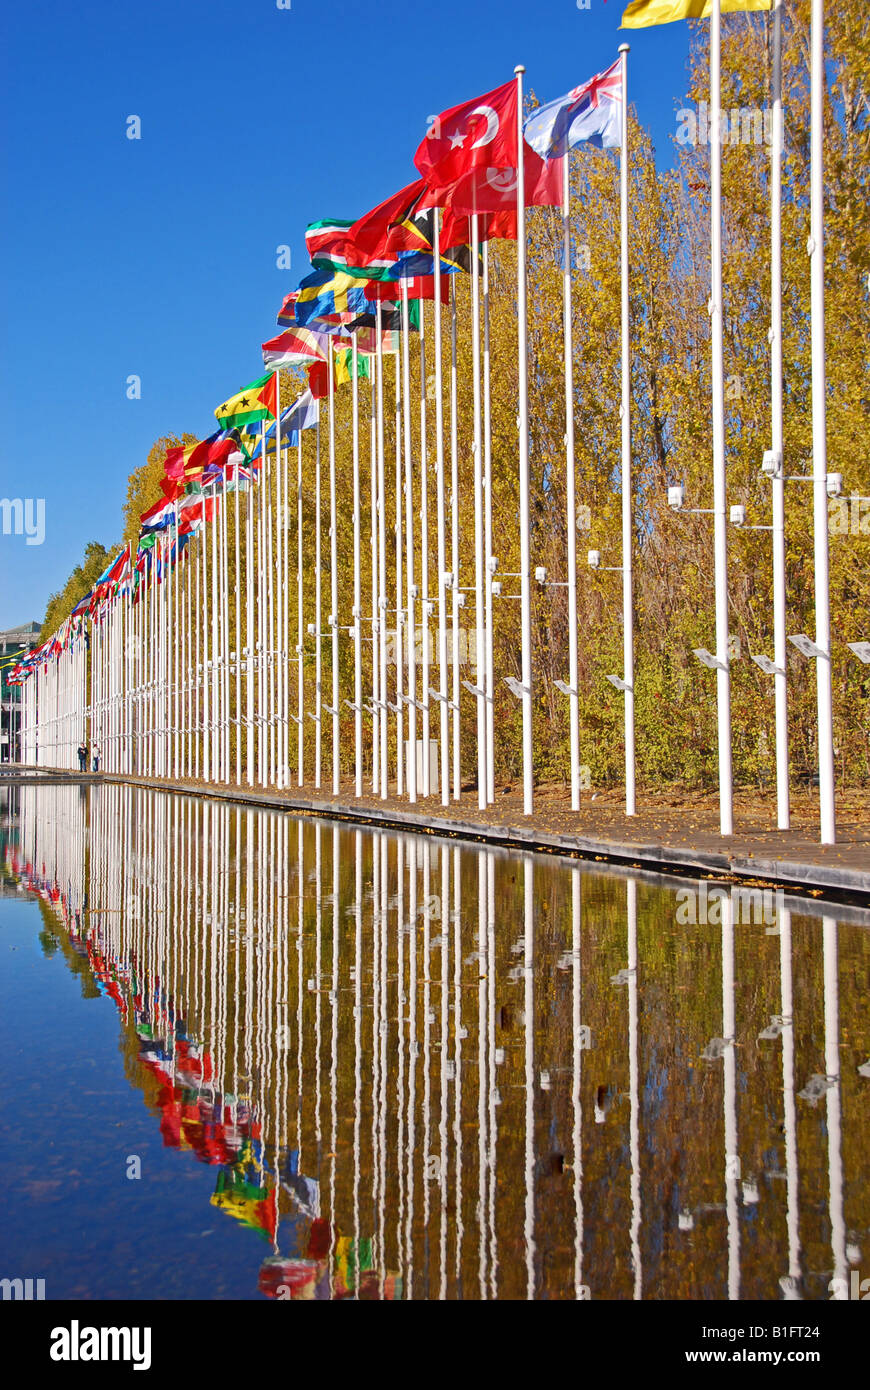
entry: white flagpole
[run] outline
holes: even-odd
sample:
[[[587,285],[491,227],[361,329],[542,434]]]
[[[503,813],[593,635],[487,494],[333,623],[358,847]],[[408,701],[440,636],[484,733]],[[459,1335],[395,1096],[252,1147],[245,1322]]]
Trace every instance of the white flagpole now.
[[[266,464],[268,470],[265,513],[265,567],[264,582],[266,601],[267,640],[265,644],[268,678],[267,692],[268,706],[268,785],[274,787],[276,778],[276,624],[274,542],[274,517],[272,471],[267,459]],[[275,471],[277,479],[277,455]]]
[[[420,584],[421,638],[422,770],[422,795],[428,798],[432,790],[430,783],[430,702],[429,689],[431,676],[429,579],[428,470],[427,410],[427,385],[425,339],[425,300],[421,299],[420,303],[420,510],[421,532],[421,573]]]
[[[487,804],[486,725],[485,675],[486,667],[484,576],[483,467],[482,448],[480,312],[480,252],[478,214],[471,215],[472,299],[472,368],[473,392],[474,523],[475,601],[475,666],[477,733],[477,784],[479,809],[485,809]]]
[[[298,663],[297,678],[297,785],[302,787],[304,783],[304,686],[305,682],[304,649],[305,642],[303,576],[303,433],[300,422],[297,445],[297,656]]]
[[[254,742],[255,723],[254,718],[254,592],[253,587],[254,565],[254,537],[255,471],[252,465],[246,500],[246,535],[245,560],[246,594],[246,779],[249,787],[254,785],[255,747]],[[260,463],[262,469],[262,456]]]
[[[408,731],[407,778],[408,799],[412,804],[417,801],[416,698],[415,601],[414,522],[410,384],[410,322],[407,280],[402,279],[403,350],[403,383],[402,396],[405,454],[405,487],[407,594],[406,640],[408,653],[408,676],[407,727]]]
[[[235,781],[237,786],[241,786],[242,781],[241,768],[242,733],[241,668],[242,657],[241,648],[241,620],[240,609],[241,587],[240,544],[240,516],[239,493],[240,488],[239,467],[238,461],[235,465],[234,531],[235,582],[234,586],[235,646],[235,714],[236,736]]]
[[[493,509],[492,486],[490,323],[489,312],[489,238],[483,241],[483,310],[484,324],[483,347],[483,420],[484,462],[483,481],[485,508],[484,525],[484,546],[485,562],[484,575],[485,597],[485,679],[483,686],[485,694],[486,748],[486,796],[488,805],[494,801],[494,720],[493,575],[491,565],[493,554]]]
[[[276,450],[275,455],[276,489],[276,525],[275,530],[276,560],[275,569],[270,571],[272,578],[271,587],[277,590],[275,606],[276,692],[277,703],[274,712],[276,723],[277,746],[276,753],[276,784],[279,789],[285,787],[287,779],[286,726],[284,719],[285,711],[285,682],[286,678],[284,620],[284,553],[286,540],[285,513],[286,498],[283,485],[281,450],[281,407],[280,372],[275,370],[276,396],[275,413]]]
[[[622,59],[621,145],[620,162],[621,243],[620,248],[621,276],[621,467],[624,709],[625,739],[625,794],[626,816],[636,815],[635,718],[633,621],[633,536],[631,458],[629,255],[628,215],[628,182],[629,172],[627,66],[628,44],[622,44],[619,49]],[[573,537],[576,529],[572,525],[570,531]],[[572,676],[572,686],[576,686],[576,678]]]
[[[440,210],[434,209],[434,241],[433,245],[435,266],[434,333],[436,418],[437,555],[439,705],[440,713],[440,747],[439,764],[442,806],[449,805],[449,716],[447,686],[447,667],[446,588],[444,578],[446,559],[444,467],[443,388],[440,238]]]
[[[781,172],[783,141],[782,76],[782,0],[774,0],[773,19],[771,167],[771,449],[781,462],[783,454],[782,282],[781,209]],[[788,829],[790,825],[789,757],[788,748],[788,702],[785,565],[785,499],[784,470],[781,463],[772,481],[772,540],[774,635],[777,813],[778,829]]]
[[[231,745],[230,694],[230,642],[231,638],[229,616],[229,547],[228,534],[229,514],[226,465],[224,467],[221,483],[221,550],[222,554],[221,583],[222,656],[223,660],[222,684],[223,690],[223,780],[228,786],[231,779],[230,765]]]
[[[268,472],[265,421],[261,421],[261,458],[260,483],[258,491],[257,542],[257,566],[255,571],[257,578],[257,677],[258,783],[262,786],[266,786],[266,678],[265,603],[264,585],[266,570],[266,563],[264,539],[264,520],[266,509],[266,491],[268,487]]]
[[[371,683],[372,729],[372,793],[378,795],[380,788],[380,768],[379,763],[380,741],[379,633],[380,629],[378,600],[379,596],[378,563],[378,502],[377,469],[378,452],[377,435],[376,375],[379,380],[382,360],[377,351],[369,359],[372,375],[370,386],[370,539],[371,565]]]
[[[355,331],[352,336],[352,441],[353,463],[353,523],[354,587],[353,602],[354,666],[354,777],[355,795],[358,799],[362,794],[363,756],[362,751],[362,681],[361,658],[361,585],[360,563],[361,559],[360,529],[361,517],[359,440],[358,335]]]
[[[377,486],[378,548],[378,615],[379,696],[376,708],[380,717],[380,799],[386,799],[388,795],[388,751],[387,658],[386,626],[387,622],[386,573],[386,514],[384,436],[384,368],[382,330],[382,306],[378,299],[376,312],[377,354]]]
[[[315,660],[315,789],[321,789],[322,771],[322,644],[321,640],[322,620],[322,546],[321,527],[322,523],[320,422],[318,417],[316,428],[315,511]]]
[[[728,614],[726,476],[724,414],[721,166],[720,114],[721,102],[720,53],[720,0],[713,0],[711,11],[710,54],[711,208],[711,296],[709,306],[711,329],[712,411],[714,512],[714,569],[716,624],[716,663],[720,822],[720,833],[724,836],[733,834],[732,762]]]
[[[836,843],[831,654],[827,474],[824,249],[824,157],[823,136],[825,81],[824,54],[824,0],[812,0],[811,59],[811,222],[809,244],[811,283],[811,389],[812,407],[814,527],[814,590],[817,646],[820,652],[816,659],[820,818],[821,844]]]
[[[330,341],[328,361],[329,431],[330,503],[330,588],[331,610],[329,617],[331,633],[332,689],[332,788],[334,796],[339,796],[340,787],[339,698],[339,656],[337,532],[336,477],[334,360],[332,343]]]
[[[394,418],[395,446],[395,519],[394,536],[395,558],[395,656],[396,675],[395,698],[397,763],[396,784],[397,798],[404,795],[404,754],[403,744],[404,722],[403,715],[404,671],[403,648],[403,574],[402,547],[403,543],[402,506],[403,489],[402,482],[402,442],[400,360],[396,353],[395,370],[395,414]]]
[[[533,778],[532,703],[530,508],[528,393],[526,245],[523,119],[523,65],[515,67],[517,79],[517,260],[519,455],[521,581],[522,680],[523,734],[523,785],[524,815],[531,815],[533,811]]]
[[[460,563],[459,526],[458,419],[457,310],[455,276],[451,281],[451,551],[452,577],[452,670],[453,798],[458,801],[461,795],[460,698],[459,624],[459,567]]]
[[[580,809],[580,773],[578,669],[576,522],[576,485],[575,452],[571,258],[570,199],[570,153],[567,145],[563,157],[563,314],[564,336],[564,377],[566,420],[565,444],[566,448],[566,507],[569,656],[569,716],[571,795],[572,810]]]

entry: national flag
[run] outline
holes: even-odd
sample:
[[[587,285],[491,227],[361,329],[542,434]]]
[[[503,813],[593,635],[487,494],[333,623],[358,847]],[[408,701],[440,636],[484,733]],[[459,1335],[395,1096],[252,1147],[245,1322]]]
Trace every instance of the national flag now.
[[[307,363],[312,360],[325,360],[328,352],[330,339],[328,335],[304,327],[288,330],[262,344],[264,364],[272,370],[282,367]]]
[[[660,25],[684,19],[705,19],[710,17],[713,0],[633,0],[624,11],[620,28],[636,28]],[[720,0],[721,13],[764,11],[771,10],[771,0]]]
[[[215,415],[223,430],[231,429],[275,415],[276,401],[276,384],[274,372],[269,372],[229,398],[214,411]]]
[[[223,432],[218,432],[196,444],[176,447],[168,451],[164,463],[164,475],[170,479],[185,479],[197,476],[208,466],[222,465],[232,449],[232,444],[227,441]]]
[[[296,325],[296,318],[295,307],[299,292],[296,290],[286,295],[277,316],[277,322],[280,327],[292,327]]]
[[[311,428],[319,422],[319,403],[308,388],[297,399],[294,403],[281,412],[281,434],[282,446],[293,447],[299,443],[299,431]],[[276,422],[272,421],[265,433],[267,451],[274,453],[274,442],[276,434]],[[252,458],[259,459],[262,451],[261,441],[258,437]]]
[[[327,269],[331,267],[333,254],[341,255],[348,240],[348,233],[353,224],[353,220],[324,219],[309,224],[305,234],[306,246],[311,263],[316,268],[321,268],[321,257],[325,257],[324,265]]]
[[[403,188],[357,220],[350,228],[345,252],[347,264],[358,267],[369,267],[370,278],[380,278],[377,272],[386,272],[400,253],[426,247],[425,241],[413,226],[407,224],[426,193],[425,182],[421,179]]]
[[[157,531],[171,526],[175,520],[175,507],[173,502],[167,499],[161,499],[141,514],[140,521],[142,531]]]
[[[381,317],[381,332],[400,332],[403,327],[403,317],[401,308],[397,307],[386,311],[382,308]],[[368,311],[358,316],[348,327],[348,331],[355,331],[359,329],[377,329],[377,315],[374,306]],[[418,301],[412,301],[409,307],[409,325],[412,331],[419,330],[420,322],[420,313]]]
[[[349,321],[366,307],[365,282],[343,272],[333,273],[328,270],[316,270],[301,282],[296,307],[296,321],[299,326],[319,327],[323,324],[339,325]]]
[[[334,354],[335,370],[335,382],[336,386],[351,382],[353,378],[353,348],[341,348]],[[357,378],[370,378],[368,355],[357,352]]]
[[[430,301],[435,299],[435,278],[434,274],[412,276],[404,281],[410,301],[424,299]],[[392,281],[370,285],[368,292],[370,298],[376,302],[380,300],[395,303],[397,295],[401,297],[401,286]],[[446,273],[440,277],[441,295],[441,303],[446,306],[450,301],[450,283]]]
[[[524,136],[529,145],[544,159],[562,158],[568,150],[585,141],[599,148],[618,147],[621,141],[622,94],[622,60],[618,60],[605,70],[563,96],[540,107],[524,123]]]
[[[516,205],[517,169],[517,83],[512,80],[491,92],[449,109],[435,119],[415,154],[415,164],[428,185],[428,199],[434,206],[448,204],[457,212],[497,212]],[[561,181],[530,146],[524,146],[525,202],[531,206],[561,203]]]

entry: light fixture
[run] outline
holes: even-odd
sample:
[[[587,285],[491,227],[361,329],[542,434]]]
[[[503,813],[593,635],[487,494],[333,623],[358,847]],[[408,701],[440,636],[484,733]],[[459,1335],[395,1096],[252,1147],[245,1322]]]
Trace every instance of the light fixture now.
[[[668,487],[667,497],[668,505],[672,510],[678,510],[682,507],[684,498],[684,488],[683,484],[675,484]]]
[[[770,450],[766,450],[763,455],[761,467],[762,472],[767,476],[771,478],[776,478],[780,476],[782,468],[782,454],[778,451]]]
[[[789,635],[788,640],[800,651],[802,655],[809,659],[816,657],[823,657],[827,655],[821,647],[817,646],[806,634],[799,634],[795,635]]]
[[[746,514],[746,507],[742,504],[736,504],[731,506],[730,511],[730,518],[731,524],[740,527],[745,526]]]
[[[587,561],[590,568],[600,568],[600,552],[597,550],[589,550],[588,552]]]
[[[546,567],[540,566],[535,568],[535,578],[538,583],[545,586],[547,579],[547,572]]]
[[[839,473],[828,473],[826,480],[826,487],[827,495],[831,498],[836,498],[840,496],[842,492],[842,475]]]
[[[870,664],[870,642],[866,641],[861,641],[857,642],[849,642],[847,645],[852,652],[865,664]]]

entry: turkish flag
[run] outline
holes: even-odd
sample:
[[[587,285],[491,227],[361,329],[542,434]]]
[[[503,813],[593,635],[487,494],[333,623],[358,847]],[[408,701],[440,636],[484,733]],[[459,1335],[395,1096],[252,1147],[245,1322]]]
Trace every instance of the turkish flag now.
[[[445,195],[460,179],[475,172],[484,177],[487,169],[515,168],[517,145],[517,83],[510,81],[490,93],[449,109],[436,117],[416,152],[414,162],[432,193]]]
[[[482,97],[452,108],[436,118],[415,154],[415,164],[428,184],[427,203],[447,205],[459,214],[496,213],[517,209],[517,83],[512,81]],[[558,205],[561,201],[561,165],[556,161],[546,162],[523,140],[524,200],[526,205]]]

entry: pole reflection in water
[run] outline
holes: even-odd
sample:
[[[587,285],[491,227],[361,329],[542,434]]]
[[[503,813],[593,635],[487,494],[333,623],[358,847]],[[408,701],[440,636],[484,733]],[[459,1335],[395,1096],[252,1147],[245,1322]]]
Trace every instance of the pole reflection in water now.
[[[205,1206],[262,1252],[247,1295],[279,1299],[846,1298],[870,1227],[867,1127],[860,1124],[870,1043],[863,1001],[870,955],[860,914],[821,917],[796,899],[770,920],[750,920],[724,889],[715,918],[704,885],[686,887],[447,840],[349,827],[108,783],[89,790],[62,786],[5,788],[0,820],[3,894],[37,895],[43,953],[80,976],[84,993],[117,1010],[126,1083],[141,1095],[173,1165],[197,1162],[215,1170]],[[24,1155],[23,1189],[54,1141],[54,1127],[24,1093],[11,1108],[10,1139]],[[112,1247],[95,1209],[90,1230],[95,1260],[111,1267]],[[190,1264],[190,1281],[210,1270],[206,1253]],[[688,919],[677,907],[687,892],[695,907]],[[205,1213],[191,1208],[189,1221],[198,1234]],[[100,1143],[97,1124],[76,1143]]]

